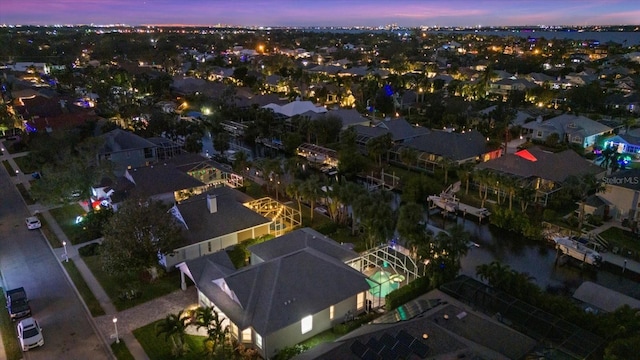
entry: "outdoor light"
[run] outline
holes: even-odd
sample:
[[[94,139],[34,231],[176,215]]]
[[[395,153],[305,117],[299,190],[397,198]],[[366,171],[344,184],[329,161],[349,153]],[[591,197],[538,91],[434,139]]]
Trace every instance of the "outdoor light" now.
[[[117,319],[115,316],[112,321],[113,321],[115,330],[115,334],[116,342],[117,343],[121,342],[119,340],[117,324]]]
[[[62,242],[64,250],[64,254],[65,262],[68,262],[68,254],[66,245],[66,241],[64,241]]]

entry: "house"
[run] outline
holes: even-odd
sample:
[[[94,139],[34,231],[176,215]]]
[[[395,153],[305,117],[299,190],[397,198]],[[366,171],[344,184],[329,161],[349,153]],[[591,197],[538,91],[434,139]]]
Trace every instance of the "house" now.
[[[571,176],[584,176],[590,174],[601,180],[607,170],[591,163],[572,150],[567,150],[557,153],[548,152],[536,147],[532,147],[485,162],[476,165],[475,170],[489,170],[513,178],[523,187],[527,186],[536,190],[536,198],[546,206],[552,194],[560,190],[564,182]],[[499,192],[499,189],[492,189]]]
[[[613,129],[610,127],[581,115],[563,114],[545,121],[539,118],[535,121],[529,122],[522,125],[523,134],[532,140],[545,141],[550,134],[558,134],[560,142],[564,142],[576,144],[586,149],[590,149],[596,144],[597,137],[613,133]]]
[[[605,191],[597,193],[596,196],[604,202],[608,208],[608,215],[617,220],[628,220],[634,222],[640,220],[640,169],[630,169],[616,172],[603,178],[606,185]]]
[[[535,84],[525,79],[520,79],[513,77],[508,78],[504,78],[497,81],[491,83],[490,86],[489,92],[493,94],[501,95],[504,97],[508,96],[511,92],[518,91],[522,92],[531,89],[537,86]]]
[[[340,118],[342,122],[342,126],[341,130],[344,130],[352,126],[358,125],[363,126],[370,126],[371,120],[361,114],[355,109],[339,109],[330,110],[327,114],[329,116],[333,115]]]
[[[315,114],[326,113],[327,109],[323,107],[319,107],[314,105],[311,101],[303,101],[297,100],[284,105],[273,104],[269,104],[262,107],[264,108],[274,110],[274,113],[279,114],[287,118],[290,118],[297,115],[302,115],[306,113],[311,114]]]
[[[417,154],[416,162],[413,166],[423,169],[434,170],[436,166],[441,166],[442,161],[448,161],[453,165],[460,165],[466,163],[474,163],[488,161],[500,157],[502,153],[502,148],[490,148],[487,144],[486,138],[480,133],[476,131],[469,131],[462,133],[451,132],[440,130],[436,130],[411,139],[394,147],[389,155],[389,160],[398,163],[402,163],[402,155],[403,149],[407,148],[415,150]]]
[[[402,118],[386,119],[372,126],[356,125],[352,127],[357,133],[356,143],[360,151],[365,154],[367,153],[366,144],[372,139],[389,134],[390,134],[394,144],[400,144],[417,137],[429,133],[428,129],[418,126],[412,126],[408,121],[401,117]]]
[[[157,162],[157,146],[153,143],[139,136],[127,131],[120,129],[115,129],[101,136],[104,140],[104,144],[98,153],[97,158],[98,162],[105,161],[109,161],[113,164],[116,175],[122,175],[126,169],[137,168],[153,164]]]
[[[178,264],[183,281],[187,275],[198,287],[198,302],[204,306],[213,306],[225,320],[223,326],[229,326],[231,336],[247,346],[255,348],[263,358],[269,358],[282,349],[299,343],[333,327],[350,314],[357,314],[365,310],[366,296],[370,288],[366,276],[344,262],[358,257],[357,253],[344,247],[312,229],[304,228],[250,247],[251,265],[236,270],[224,251]]]
[[[379,359],[494,359],[498,360],[540,358],[540,346],[553,348],[554,358],[586,359],[597,353],[604,343],[604,339],[569,322],[495,289],[479,281],[463,275],[396,309],[389,310],[384,315],[336,340],[318,345],[293,358],[297,360],[333,359],[348,360]]]
[[[273,233],[270,227],[274,220],[264,216],[250,207],[253,198],[235,189],[224,187],[219,187],[191,197],[176,204],[171,211],[183,226],[184,244],[174,250],[174,252],[162,260],[163,265],[168,269],[181,262],[201,257],[218,251],[246,240]]]
[[[227,186],[233,188],[242,187],[244,178],[241,175],[235,174],[229,165],[222,164],[198,154],[185,153],[167,160],[166,163],[174,165],[177,169],[202,182],[207,185],[215,187],[222,186]]]

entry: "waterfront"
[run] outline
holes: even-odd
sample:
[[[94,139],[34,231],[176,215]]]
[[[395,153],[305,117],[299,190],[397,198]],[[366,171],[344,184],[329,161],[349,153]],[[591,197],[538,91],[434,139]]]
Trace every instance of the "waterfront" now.
[[[479,245],[479,247],[471,247],[467,256],[462,259],[462,274],[476,278],[476,266],[497,261],[508,266],[515,271],[528,274],[535,283],[542,289],[554,289],[572,294],[584,281],[590,281],[635,298],[640,299],[640,284],[620,275],[615,268],[604,267],[599,269],[587,268],[583,269],[570,263],[562,265],[556,264],[556,251],[550,243],[528,240],[519,235],[495,230],[486,224],[480,225],[475,222],[457,217],[456,222],[464,226],[465,230],[471,234],[471,240]],[[433,226],[442,227],[443,219],[439,216],[431,216],[428,223]],[[447,220],[447,227],[455,222]]]

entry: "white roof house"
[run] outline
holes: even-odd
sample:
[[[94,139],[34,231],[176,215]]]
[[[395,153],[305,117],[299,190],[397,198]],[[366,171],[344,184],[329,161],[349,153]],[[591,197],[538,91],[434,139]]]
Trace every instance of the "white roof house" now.
[[[269,104],[262,107],[264,108],[271,109],[276,113],[281,114],[287,117],[291,117],[309,112],[318,113],[326,113],[327,109],[323,107],[316,106],[310,101],[303,101],[297,100],[282,106],[277,104]]]

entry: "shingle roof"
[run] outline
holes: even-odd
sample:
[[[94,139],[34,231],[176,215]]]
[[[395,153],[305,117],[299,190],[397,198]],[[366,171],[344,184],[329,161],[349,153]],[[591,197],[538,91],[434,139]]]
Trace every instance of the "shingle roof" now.
[[[391,132],[393,141],[405,141],[405,140],[429,133],[429,130],[426,128],[413,126],[403,118],[398,118],[396,119],[386,120],[376,125],[378,127],[387,129]]]
[[[365,275],[335,258],[315,249],[304,248],[268,261],[246,267],[222,278],[211,278],[201,277],[196,286],[241,329],[251,326],[259,333],[264,336],[300,321],[304,316],[318,312],[369,289]],[[224,281],[240,303],[235,301],[214,284],[213,280]],[[203,263],[203,259],[187,261],[189,269],[194,261]],[[213,271],[223,272],[217,269]]]
[[[533,147],[525,150],[538,160],[536,161],[531,161],[522,156],[525,153],[508,154],[502,157],[476,165],[476,169],[489,169],[512,175],[521,178],[539,177],[545,179],[561,183],[571,175],[580,176],[586,174],[590,174],[597,175],[602,173],[606,170],[591,163],[572,150],[568,150],[558,153],[553,153],[541,150],[540,148]]]
[[[472,131],[461,133],[450,132],[438,130],[407,141],[402,145],[430,154],[438,155],[451,160],[463,160],[475,157],[485,153],[490,150],[487,146],[485,137],[477,131]]]
[[[210,190],[206,193],[194,196],[179,204],[177,206],[185,221],[189,230],[185,229],[184,234],[189,244],[193,244],[224,235],[271,222],[271,221],[243,205],[243,203],[253,200],[249,196],[237,190],[225,187],[221,187]],[[210,214],[207,204],[207,194],[215,195],[217,204],[217,212]]]
[[[629,169],[616,172],[606,177],[606,182],[608,186],[614,186],[626,188],[637,191],[640,191],[640,169]]]
[[[103,153],[109,153],[135,149],[142,149],[155,147],[155,144],[139,136],[127,131],[120,129],[115,129],[102,135],[105,141],[104,145],[100,152]]]
[[[268,261],[286,254],[300,250],[309,248],[314,249],[331,256],[344,262],[355,258],[359,255],[352,250],[343,247],[333,240],[310,228],[305,228],[292,232],[265,242],[249,247],[249,251],[259,257],[264,261]]]
[[[200,187],[205,185],[205,184],[170,165],[157,165],[151,166],[135,168],[127,171],[133,180],[135,185],[133,193],[140,196],[146,197]]]

